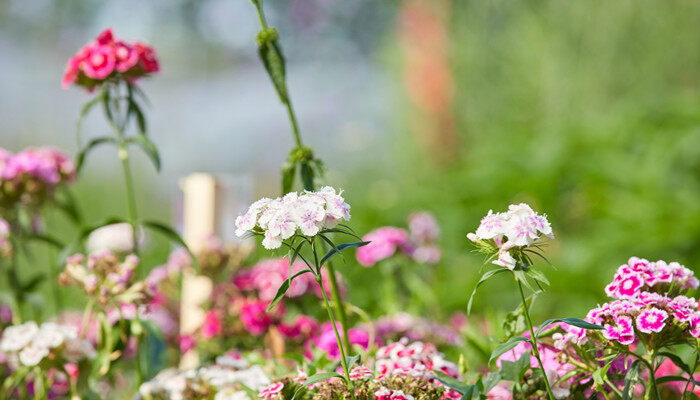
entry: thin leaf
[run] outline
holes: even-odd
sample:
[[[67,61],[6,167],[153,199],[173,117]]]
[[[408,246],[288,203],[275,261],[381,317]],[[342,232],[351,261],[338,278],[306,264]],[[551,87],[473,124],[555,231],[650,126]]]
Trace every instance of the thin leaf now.
[[[530,268],[527,273],[527,275],[534,279],[534,280],[542,283],[548,286],[551,286],[550,283],[544,274],[540,271],[533,268]]]
[[[285,79],[285,60],[280,48],[278,45],[276,40],[272,41],[267,41],[259,45],[258,52],[261,59],[272,81],[278,95],[281,101],[286,104],[288,101],[288,97]]]
[[[277,303],[282,299],[289,289],[292,281],[297,277],[303,274],[311,272],[310,270],[305,269],[291,276],[282,283],[278,289],[276,294],[270,305],[268,307],[268,311],[272,310]]]
[[[684,372],[685,372],[691,375],[695,372],[693,371],[692,371],[690,366],[688,365],[677,355],[667,351],[663,351],[658,353],[658,355],[660,355],[664,356],[668,358],[677,366]]]
[[[625,376],[624,383],[624,387],[622,393],[622,400],[632,400],[635,387],[639,379],[640,360],[636,360],[632,362]]]
[[[294,183],[296,171],[296,163],[289,161],[287,161],[282,167],[281,171],[282,175],[282,193],[283,195],[290,192],[292,190]]]
[[[574,326],[585,329],[592,330],[599,330],[604,329],[604,327],[596,324],[593,324],[578,318],[564,318],[560,319],[550,319],[545,321],[539,328],[535,333],[535,337],[539,337],[540,334],[545,328],[554,323],[561,322]]]
[[[127,138],[127,142],[138,145],[144,152],[149,158],[154,165],[157,171],[160,171],[161,167],[161,163],[160,156],[157,149],[155,145],[147,136],[143,135],[136,135],[138,136],[133,136],[128,139]]]
[[[59,240],[51,236],[47,235],[40,234],[34,233],[35,234],[30,234],[26,236],[28,240],[34,240],[42,242],[50,245],[57,249],[62,249],[66,245]]]
[[[502,268],[495,269],[485,272],[477,283],[469,299],[468,304],[467,311],[467,315],[469,315],[471,310],[474,297],[479,286],[492,277],[500,273],[508,271],[508,269]]]
[[[138,129],[139,130],[139,134],[145,136],[147,133],[147,129],[145,117],[142,111],[136,102],[130,99],[129,104],[129,111],[135,115]]]
[[[44,274],[37,274],[27,282],[22,285],[21,290],[24,292],[33,292],[38,286],[41,283],[46,279],[46,275]]]
[[[172,241],[180,245],[187,250],[191,257],[193,266],[199,274],[201,270],[196,257],[192,252],[184,241],[178,233],[168,225],[155,221],[143,221],[144,226],[158,232],[162,234],[168,238]]]
[[[358,355],[353,356],[349,357],[346,357],[346,363],[348,370],[351,370],[354,365],[359,361],[360,357],[359,353]]]
[[[306,162],[301,162],[301,166],[300,173],[302,182],[305,190],[314,191],[314,172],[310,165]]]
[[[460,381],[442,372],[437,370],[430,371],[435,377],[439,381],[451,389],[456,391],[463,395],[468,392],[470,385]]]
[[[674,382],[678,381],[683,382],[689,382],[695,385],[700,385],[700,381],[698,381],[694,379],[689,379],[689,377],[687,377],[676,375],[672,375],[674,376],[665,376],[658,378],[656,378],[657,384],[661,384],[669,382]]]
[[[97,96],[82,106],[77,122],[77,129],[76,131],[78,139],[78,144],[82,143],[82,126],[84,119],[91,110],[95,105],[101,102],[106,95],[106,90],[103,88]]]
[[[370,243],[369,241],[361,241],[359,242],[345,243],[338,245],[334,248],[329,250],[322,258],[319,263],[319,266],[323,265],[323,263],[335,255],[344,250],[350,248],[356,248],[364,246]]]
[[[115,138],[111,137],[99,137],[91,140],[78,154],[76,161],[76,170],[79,174],[82,169],[85,160],[90,151],[97,146],[105,143],[109,143],[116,144],[117,142]]]
[[[296,390],[291,400],[294,400],[299,392],[304,388],[308,387],[310,385],[324,381],[334,377],[343,379],[344,382],[345,378],[341,375],[337,373],[333,372],[327,372],[323,373],[319,373],[311,376],[307,378],[305,382]]]
[[[511,338],[507,341],[498,345],[494,350],[491,355],[488,363],[491,364],[491,362],[501,356],[501,355],[517,346],[521,342],[529,342],[531,339],[521,336],[517,336]]]

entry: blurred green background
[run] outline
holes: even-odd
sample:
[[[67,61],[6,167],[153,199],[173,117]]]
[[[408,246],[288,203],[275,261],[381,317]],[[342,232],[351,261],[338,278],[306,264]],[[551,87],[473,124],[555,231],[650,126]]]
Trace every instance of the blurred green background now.
[[[436,215],[442,227],[443,260],[436,268],[435,290],[443,306],[443,317],[464,309],[482,268],[482,257],[473,253],[465,236],[489,209],[503,210],[511,203],[524,201],[548,215],[557,237],[545,250],[556,269],[543,266],[553,285],[537,302],[536,319],[567,316],[583,317],[589,308],[605,300],[603,289],[616,267],[634,255],[651,259],[676,260],[695,270],[700,258],[700,86],[700,3],[648,1],[432,1],[348,2],[288,0],[268,3],[273,25],[278,26],[289,61],[290,90],[297,107],[305,140],[328,165],[327,183],[344,188],[353,213],[352,227],[362,233],[386,224],[402,225],[411,210],[429,210]],[[17,57],[0,61],[5,77],[0,97],[1,145],[13,150],[45,142],[75,151],[73,124],[85,94],[59,91],[58,83],[65,59],[106,25],[130,37],[142,37],[161,50],[164,75],[144,85],[153,102],[151,128],[166,164],[162,178],[156,177],[145,160],[139,159],[140,209],[168,222],[176,213],[163,206],[175,203],[177,178],[191,171],[249,173],[255,180],[253,197],[278,194],[278,169],[291,145],[291,132],[254,51],[255,24],[250,4],[245,0],[153,2],[150,17],[132,20],[124,10],[135,2],[42,1],[33,14],[23,9],[25,1],[0,1],[0,44]],[[116,156],[106,151],[88,162],[89,171],[74,191],[91,222],[103,216],[124,213]],[[513,282],[501,281],[484,284],[475,304],[475,311],[511,310],[518,302]],[[351,300],[366,306],[379,272],[349,262],[340,268],[351,283]],[[37,80],[21,71],[25,45],[40,62]],[[162,263],[168,244],[155,240],[149,264]],[[24,94],[9,88],[32,89]]]

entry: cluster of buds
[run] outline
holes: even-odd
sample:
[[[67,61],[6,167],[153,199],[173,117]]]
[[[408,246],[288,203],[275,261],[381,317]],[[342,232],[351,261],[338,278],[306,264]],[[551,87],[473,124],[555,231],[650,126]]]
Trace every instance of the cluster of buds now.
[[[261,300],[272,301],[283,282],[289,278],[290,270],[289,258],[274,258],[260,261],[252,267],[239,270],[233,278],[233,282],[238,289],[244,292],[253,292]],[[303,274],[296,277],[292,282],[286,294],[290,298],[299,298],[310,293],[322,298],[321,287],[311,274]],[[296,261],[291,267],[292,276],[307,268],[301,261]],[[324,269],[322,273],[323,285],[328,292],[330,286],[328,272]],[[342,295],[346,290],[342,283],[340,275],[336,273],[336,278]]]
[[[149,75],[159,71],[159,63],[154,49],[146,44],[136,41],[132,42],[116,39],[111,29],[106,29],[98,35],[96,39],[82,47],[68,62],[62,80],[62,86],[66,88],[73,84],[92,90],[96,86],[109,79],[117,77],[132,82],[141,77]]]
[[[65,268],[59,276],[59,284],[66,286],[77,286],[83,289],[88,296],[95,298],[98,304],[102,306],[108,305],[131,304],[137,305],[145,303],[149,298],[145,282],[136,280],[136,268],[139,262],[138,256],[132,255],[126,256],[123,261],[116,255],[108,250],[92,253],[86,258],[81,254],[76,254],[67,258],[67,263]]]
[[[62,152],[49,148],[29,148],[14,154],[0,147],[0,209],[11,209],[19,204],[35,207],[39,207],[46,201],[51,199],[54,192],[57,187],[71,183],[76,177],[76,167],[72,160]]]
[[[43,323],[40,327],[34,320],[23,324],[10,326],[5,329],[0,340],[0,352],[6,356],[8,361],[14,369],[20,366],[31,367],[39,365],[44,361],[53,365],[61,365],[67,363],[77,363],[84,359],[90,359],[95,357],[95,350],[88,341],[78,338],[78,330],[74,327],[49,322]]]
[[[428,264],[436,264],[441,259],[441,251],[435,243],[439,235],[440,230],[435,219],[429,212],[417,212],[410,215],[408,219],[408,230],[392,226],[381,227],[365,235],[363,241],[371,242],[367,245],[357,249],[356,256],[358,262],[365,267],[370,267],[383,260],[391,257],[398,253],[402,254],[418,262]]]
[[[700,338],[700,312],[697,301],[684,295],[689,289],[698,288],[698,280],[693,275],[692,271],[675,262],[667,263],[663,261],[652,262],[632,256],[627,264],[623,265],[617,270],[613,282],[606,287],[606,292],[616,300],[604,304],[589,311],[585,321],[604,326],[603,330],[593,335],[601,335],[604,340],[617,342],[622,345],[631,345],[639,340],[651,349],[660,348],[665,344],[686,341],[689,337]],[[568,325],[563,335],[557,336],[557,345],[562,348],[570,342],[583,345],[588,339],[586,330]]]
[[[350,219],[350,207],[344,200],[342,196],[342,190],[337,192],[334,188],[324,187],[315,192],[308,191],[301,193],[292,192],[275,199],[264,198],[253,203],[245,214],[238,216],[235,222],[236,228],[236,235],[240,237],[249,232],[259,233],[265,235],[262,243],[266,249],[275,249],[281,247],[283,241],[290,238],[299,232],[303,235],[309,237],[317,235],[321,230],[333,228],[338,225],[341,221]]]
[[[517,205],[510,205],[508,211],[501,213],[494,213],[491,209],[483,219],[475,232],[467,235],[468,239],[475,243],[481,251],[490,254],[496,254],[497,258],[492,263],[513,270],[518,264],[519,253],[524,249],[541,241],[543,235],[553,238],[553,232],[546,215],[538,215],[528,204],[522,203]]]

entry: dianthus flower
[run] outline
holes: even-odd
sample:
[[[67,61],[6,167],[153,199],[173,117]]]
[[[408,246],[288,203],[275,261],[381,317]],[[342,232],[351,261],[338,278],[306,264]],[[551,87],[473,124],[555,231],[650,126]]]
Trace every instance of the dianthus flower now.
[[[23,366],[30,367],[38,365],[45,359],[54,362],[58,360],[75,363],[87,358],[94,358],[95,352],[91,344],[84,340],[78,338],[78,332],[75,327],[62,325],[51,322],[42,323],[40,327],[34,320],[23,324],[11,326],[5,329],[0,340],[0,351],[6,355],[11,363],[17,363]]]
[[[111,29],[106,29],[98,35],[96,39],[83,47],[68,61],[62,80],[62,86],[67,89],[72,83],[90,90],[104,81],[113,77],[117,77],[132,82],[141,77],[155,73],[159,71],[159,64],[154,49],[147,45],[140,42],[132,42],[116,39]]]
[[[699,282],[691,270],[676,262],[667,263],[661,260],[654,262],[632,256],[627,263],[620,266],[616,272],[612,282],[605,289],[607,295],[612,298],[621,299],[631,299],[637,297],[643,292],[654,292],[667,294],[671,289],[675,294],[686,290],[698,288]]]
[[[508,211],[501,213],[495,213],[491,210],[482,220],[476,231],[467,235],[470,240],[479,245],[494,249],[499,257],[492,263],[513,270],[518,262],[510,250],[521,249],[536,244],[541,240],[543,235],[553,238],[553,232],[546,215],[537,215],[528,204],[522,203],[517,205],[510,205]]]
[[[321,230],[333,228],[338,225],[341,221],[350,219],[350,206],[345,202],[341,191],[337,192],[332,187],[324,187],[315,192],[307,191],[300,194],[295,192],[289,193],[282,197],[274,199],[264,198],[253,203],[245,214],[238,216],[235,222],[237,236],[242,236],[248,232],[260,233],[264,235],[263,246],[268,249],[275,249],[281,246],[283,240],[290,238],[298,232],[302,235],[310,237],[318,234]]]

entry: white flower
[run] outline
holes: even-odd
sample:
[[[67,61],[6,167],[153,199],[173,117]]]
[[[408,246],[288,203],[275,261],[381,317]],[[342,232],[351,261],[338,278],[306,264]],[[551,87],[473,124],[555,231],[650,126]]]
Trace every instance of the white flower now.
[[[274,199],[264,198],[252,204],[247,211],[236,219],[236,236],[242,236],[247,232],[260,230],[264,233],[263,246],[268,249],[276,249],[282,245],[282,241],[291,237],[299,230],[302,235],[309,236],[314,236],[324,229],[335,227],[342,220],[350,220],[350,207],[343,199],[342,192],[329,187],[325,187],[316,192],[289,193],[282,197]]]
[[[0,351],[6,353],[19,351],[31,342],[34,338],[39,329],[35,321],[29,321],[29,322],[19,325],[7,327],[4,331],[0,343]]]
[[[23,348],[19,353],[19,360],[22,365],[27,366],[34,366],[39,364],[44,357],[48,356],[49,352],[48,348],[35,343],[31,343]]]
[[[66,338],[64,334],[64,329],[59,325],[55,323],[51,322],[47,322],[42,324],[36,336],[32,342],[38,346],[49,348],[55,348],[61,346]]]
[[[517,263],[516,261],[511,255],[508,251],[500,251],[498,259],[494,260],[492,263],[509,269],[512,270],[514,269]]]
[[[84,339],[76,339],[71,340],[67,341],[64,348],[62,354],[65,359],[69,362],[76,363],[84,359],[90,360],[96,358],[97,354],[92,344],[88,341]]]

